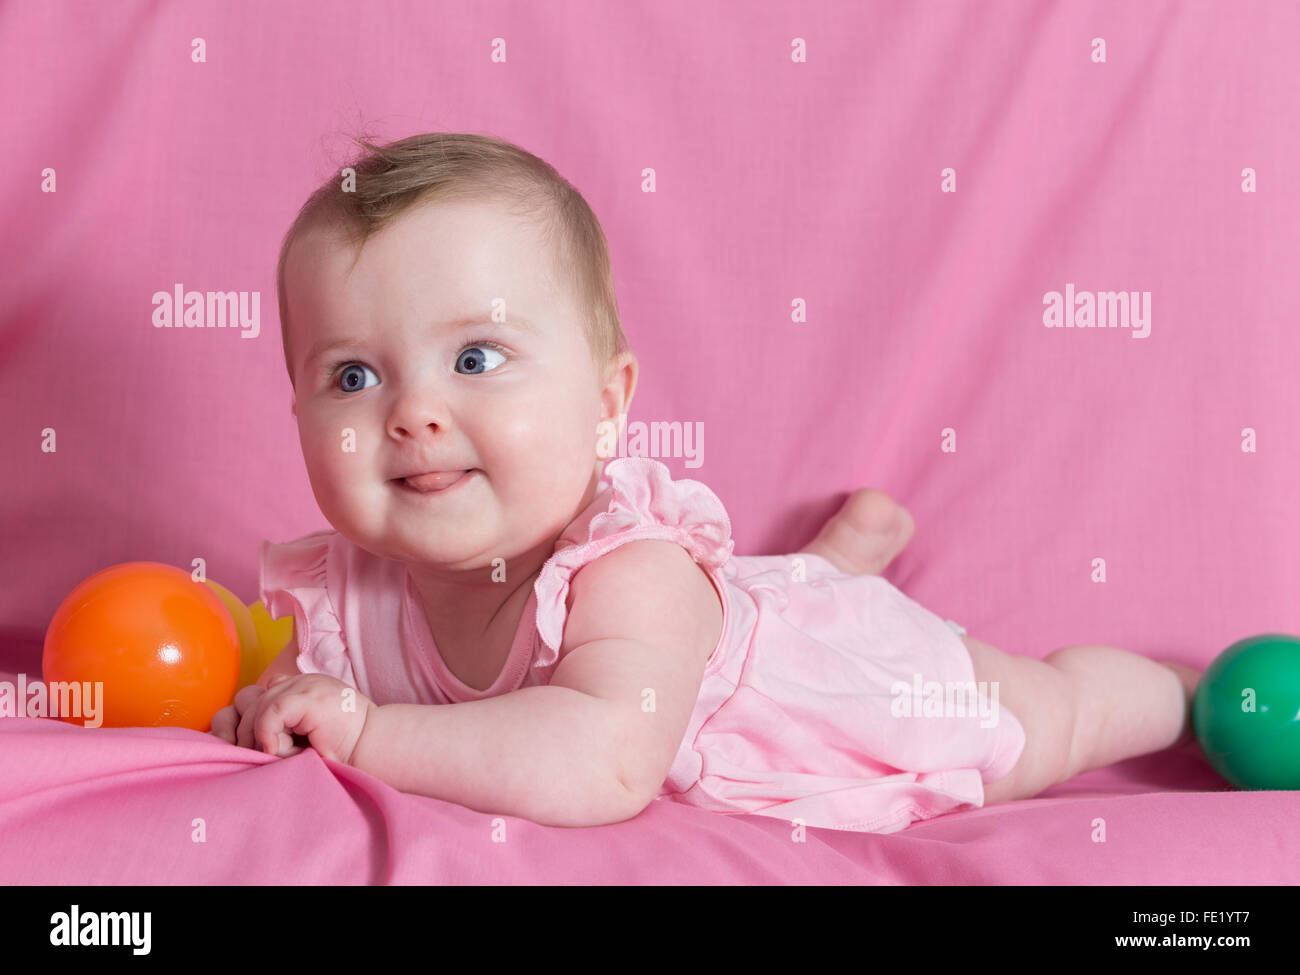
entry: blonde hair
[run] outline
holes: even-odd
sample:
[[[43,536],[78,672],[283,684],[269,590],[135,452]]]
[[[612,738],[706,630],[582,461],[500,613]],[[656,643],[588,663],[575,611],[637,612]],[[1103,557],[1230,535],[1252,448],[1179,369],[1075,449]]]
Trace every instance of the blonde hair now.
[[[304,203],[282,242],[277,269],[277,289],[285,362],[292,384],[294,380],[288,336],[288,309],[284,278],[287,255],[294,240],[310,227],[323,222],[344,233],[355,249],[416,203],[440,200],[498,200],[509,204],[511,214],[526,218],[541,230],[547,245],[552,247],[559,268],[565,269],[577,304],[584,312],[582,324],[598,373],[629,346],[620,322],[606,238],[597,218],[581,194],[548,163],[513,144],[490,136],[460,133],[426,133],[378,146],[363,138],[352,139],[365,153],[351,165],[356,174],[354,192],[344,192],[336,176],[319,186]]]

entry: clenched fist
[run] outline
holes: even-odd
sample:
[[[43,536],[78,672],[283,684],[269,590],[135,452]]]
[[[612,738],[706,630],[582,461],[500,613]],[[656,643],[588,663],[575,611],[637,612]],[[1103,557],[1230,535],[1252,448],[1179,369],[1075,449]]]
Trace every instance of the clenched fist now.
[[[360,739],[370,710],[378,706],[354,688],[334,678],[320,674],[301,674],[293,676],[282,675],[272,680],[269,686],[249,685],[238,692],[232,705],[220,710],[213,718],[211,733],[232,744],[258,748],[276,757],[289,757],[304,750],[292,740],[295,735],[304,737],[322,756],[348,764]]]

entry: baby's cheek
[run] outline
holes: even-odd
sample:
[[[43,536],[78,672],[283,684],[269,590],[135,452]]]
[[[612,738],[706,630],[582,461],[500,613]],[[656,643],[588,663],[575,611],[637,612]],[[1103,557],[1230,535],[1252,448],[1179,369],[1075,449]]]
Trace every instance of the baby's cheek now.
[[[360,447],[361,434],[345,425],[323,426],[312,431],[311,436],[303,438],[303,453],[308,472],[315,485],[318,481],[322,490],[341,490],[357,478],[367,462]]]
[[[484,455],[491,454],[498,458],[517,459],[543,453],[549,441],[554,435],[554,414],[538,402],[522,402],[517,408],[484,410],[476,416],[473,435]]]

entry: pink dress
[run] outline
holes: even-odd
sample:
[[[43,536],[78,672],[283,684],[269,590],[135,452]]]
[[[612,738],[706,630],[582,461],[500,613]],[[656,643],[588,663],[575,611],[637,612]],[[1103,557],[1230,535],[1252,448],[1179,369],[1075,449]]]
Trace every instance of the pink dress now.
[[[723,814],[752,813],[817,827],[890,833],[919,820],[984,804],[983,784],[1006,776],[1020,756],[1026,737],[1017,719],[990,695],[977,705],[940,707],[944,686],[974,687],[971,656],[951,627],[879,576],[848,576],[817,555],[734,557],[729,516],[717,496],[700,481],[673,480],[666,466],[653,458],[627,457],[607,461],[595,500],[567,527],[535,582],[507,660],[494,685],[480,692],[459,681],[441,661],[405,564],[371,555],[332,531],[319,531],[289,543],[261,545],[260,597],[275,619],[292,614],[297,626],[300,672],[332,675],[379,703],[445,704],[479,699],[549,682],[559,662],[570,579],[579,568],[627,541],[646,538],[678,541],[707,573],[723,602],[723,633],[706,666],[699,698],[658,800],[678,801]]]

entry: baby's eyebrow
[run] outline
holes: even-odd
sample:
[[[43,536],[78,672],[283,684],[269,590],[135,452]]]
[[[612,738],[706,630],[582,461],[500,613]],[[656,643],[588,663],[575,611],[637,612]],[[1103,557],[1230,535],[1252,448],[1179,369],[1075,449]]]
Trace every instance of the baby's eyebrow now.
[[[495,325],[508,327],[540,336],[540,329],[526,318],[516,315],[504,321],[494,323],[491,314],[475,316],[461,316],[442,325],[443,330],[463,329],[476,326]],[[342,348],[363,347],[364,341],[353,338],[344,338],[313,347],[303,365],[310,365],[317,359],[331,351]]]

